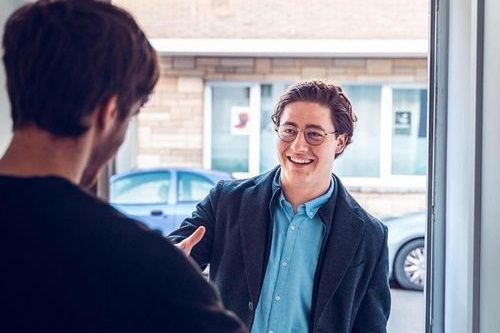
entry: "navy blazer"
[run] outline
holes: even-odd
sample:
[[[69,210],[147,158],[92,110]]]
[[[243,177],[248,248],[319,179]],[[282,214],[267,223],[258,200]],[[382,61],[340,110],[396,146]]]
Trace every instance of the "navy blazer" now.
[[[390,291],[388,283],[387,229],[382,223],[362,209],[347,191],[335,175],[331,175],[337,180],[332,198],[317,212],[326,226],[326,230],[315,275],[312,304],[309,323],[309,332],[364,332],[385,332],[390,309]],[[210,278],[218,287],[225,305],[251,326],[263,281],[271,244],[272,222],[271,201],[276,193],[272,193],[272,182],[279,167],[267,173],[247,180],[219,182],[197,207],[192,216],[184,221],[179,229],[168,236],[172,241],[179,242],[191,234],[199,226],[206,226],[206,234],[199,244],[192,249],[191,256],[202,268],[210,263]]]

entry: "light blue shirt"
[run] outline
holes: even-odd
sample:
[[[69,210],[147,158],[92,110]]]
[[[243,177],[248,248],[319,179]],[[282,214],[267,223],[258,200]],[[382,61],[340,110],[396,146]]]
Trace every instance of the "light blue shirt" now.
[[[334,184],[332,179],[328,192],[319,197],[299,206],[295,214],[291,204],[286,200],[281,191],[272,204],[273,220],[273,230],[271,247],[265,275],[251,331],[253,333],[308,332],[315,272],[319,258],[322,242],[326,231],[326,227],[317,214],[318,210],[329,200],[333,192]],[[273,191],[280,188],[279,172],[273,182]]]

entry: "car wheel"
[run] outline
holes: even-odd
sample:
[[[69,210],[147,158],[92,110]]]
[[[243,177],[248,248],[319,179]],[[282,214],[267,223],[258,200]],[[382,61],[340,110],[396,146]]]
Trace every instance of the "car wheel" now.
[[[407,243],[399,250],[394,262],[394,274],[395,279],[400,286],[405,289],[416,290],[423,290],[424,283],[426,276],[426,268],[424,246],[424,239],[416,239]]]

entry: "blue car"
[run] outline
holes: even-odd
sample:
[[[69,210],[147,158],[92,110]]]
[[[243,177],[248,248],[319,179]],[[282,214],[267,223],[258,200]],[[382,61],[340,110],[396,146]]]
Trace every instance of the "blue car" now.
[[[110,202],[113,206],[127,215],[143,222],[152,229],[167,235],[180,226],[181,222],[193,212],[197,203],[204,199],[214,185],[220,180],[232,178],[230,174],[216,171],[190,168],[160,168],[154,169],[133,171],[112,176],[110,180]]]

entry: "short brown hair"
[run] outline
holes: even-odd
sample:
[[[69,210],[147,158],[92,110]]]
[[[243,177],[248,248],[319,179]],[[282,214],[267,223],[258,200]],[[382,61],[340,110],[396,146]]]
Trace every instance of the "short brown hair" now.
[[[7,87],[10,100],[14,130],[30,125],[34,125],[59,137],[78,137],[89,128],[83,120],[109,98],[117,94],[119,118],[125,119],[136,102],[144,102],[152,91],[159,77],[159,70],[157,56],[144,34],[130,14],[123,10],[106,2],[83,0],[45,0],[24,5],[13,13],[7,21],[3,38],[4,53],[3,57],[7,78]]]
[[[354,123],[358,120],[347,97],[343,92],[340,86],[338,86],[320,81],[306,81],[297,83],[292,86],[280,97],[273,114],[271,118],[276,127],[280,125],[280,118],[286,106],[291,103],[296,102],[308,102],[317,103],[330,109],[332,121],[334,125],[338,135],[346,135],[346,146],[351,143],[354,129]]]

